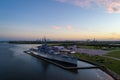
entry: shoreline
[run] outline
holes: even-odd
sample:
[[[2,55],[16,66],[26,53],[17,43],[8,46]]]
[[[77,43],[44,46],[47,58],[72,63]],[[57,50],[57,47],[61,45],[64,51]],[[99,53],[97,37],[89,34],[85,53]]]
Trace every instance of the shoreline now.
[[[81,59],[77,59],[84,62],[89,63],[96,66],[97,67],[80,67],[82,68],[78,67],[66,67],[58,63],[45,59],[39,56],[32,53],[26,53],[28,54],[37,58],[37,59],[41,59],[53,64],[64,69],[69,70],[83,69],[91,69],[96,68],[100,69],[109,75],[114,79],[116,80],[120,80],[120,76],[114,72],[102,65],[102,66],[96,63],[85,60]]]

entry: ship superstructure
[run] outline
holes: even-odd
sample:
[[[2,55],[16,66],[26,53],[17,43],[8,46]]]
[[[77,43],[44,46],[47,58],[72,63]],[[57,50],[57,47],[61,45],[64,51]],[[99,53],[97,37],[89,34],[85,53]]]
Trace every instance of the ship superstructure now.
[[[32,48],[28,51],[33,53],[37,55],[38,55],[43,58],[50,60],[59,62],[64,63],[70,65],[77,66],[77,58],[76,57],[72,57],[67,54],[66,54],[63,52],[64,50],[68,53],[72,50],[66,50],[65,49],[61,47],[61,51],[54,46],[48,46],[46,39],[44,38],[42,42],[43,42],[41,46],[39,46],[36,48]]]

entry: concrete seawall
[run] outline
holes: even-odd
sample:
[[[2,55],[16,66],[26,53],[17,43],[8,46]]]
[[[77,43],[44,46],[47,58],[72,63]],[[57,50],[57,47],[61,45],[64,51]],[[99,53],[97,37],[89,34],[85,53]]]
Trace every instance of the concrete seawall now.
[[[120,80],[120,75],[118,75],[118,74],[114,72],[102,65],[92,62],[86,60],[80,59],[79,60],[95,65],[99,67],[98,68],[102,70],[111,76],[116,80]]]

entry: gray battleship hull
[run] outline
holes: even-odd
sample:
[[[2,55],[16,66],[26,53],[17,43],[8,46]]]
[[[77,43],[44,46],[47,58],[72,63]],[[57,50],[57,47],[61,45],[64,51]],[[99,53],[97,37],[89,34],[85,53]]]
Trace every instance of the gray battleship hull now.
[[[54,54],[50,54],[36,51],[29,51],[32,53],[40,57],[53,61],[63,64],[68,65],[69,67],[69,65],[73,66],[77,66],[77,58],[74,58],[60,55]]]

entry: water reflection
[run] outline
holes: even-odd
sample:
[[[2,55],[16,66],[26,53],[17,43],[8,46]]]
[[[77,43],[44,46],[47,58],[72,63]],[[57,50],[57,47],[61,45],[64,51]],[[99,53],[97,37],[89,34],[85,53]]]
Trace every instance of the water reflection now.
[[[49,67],[49,64],[47,62],[43,61],[42,60],[43,72],[46,72]]]

